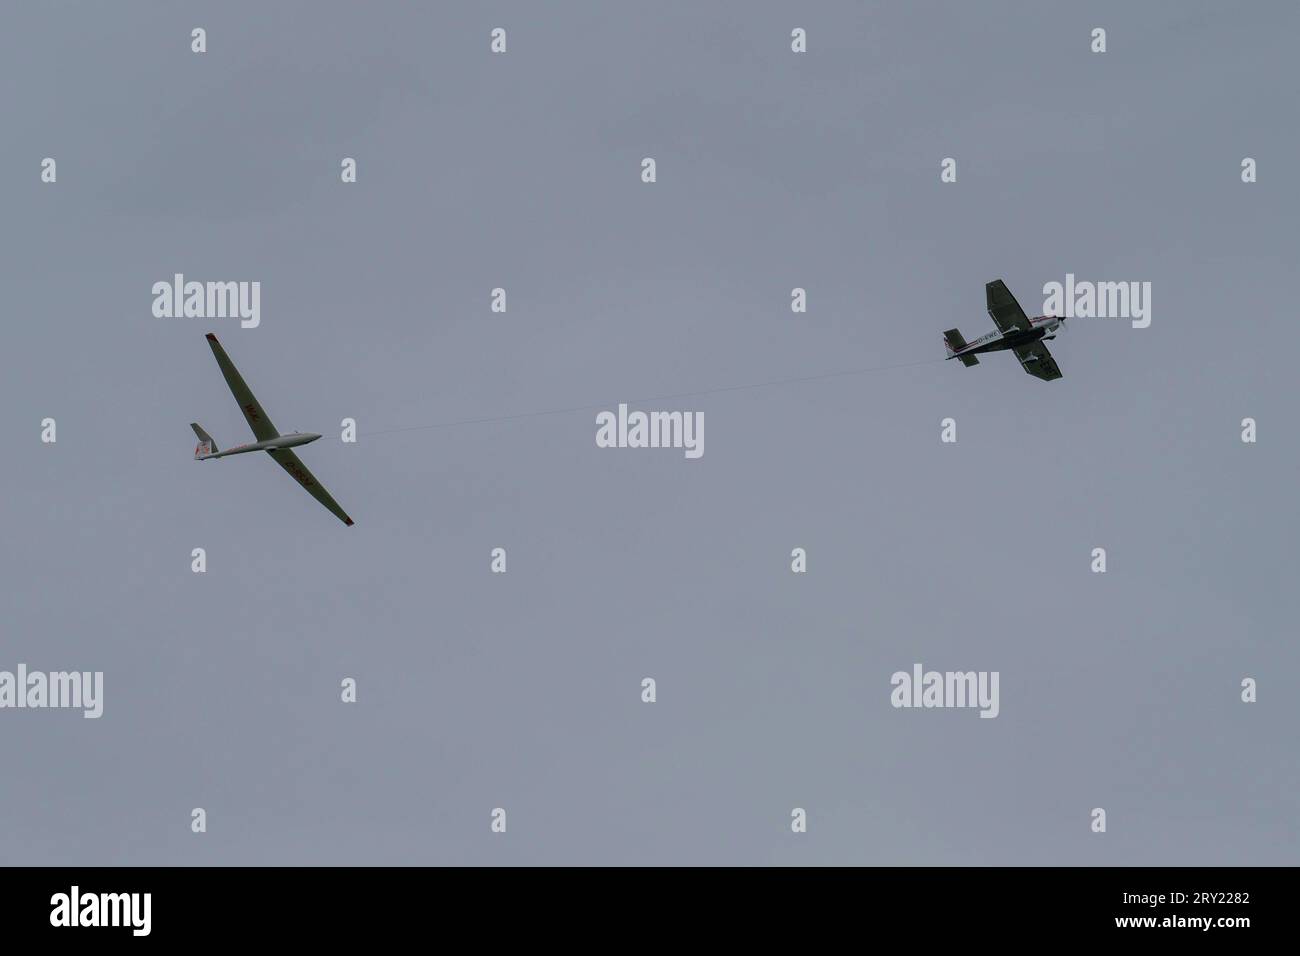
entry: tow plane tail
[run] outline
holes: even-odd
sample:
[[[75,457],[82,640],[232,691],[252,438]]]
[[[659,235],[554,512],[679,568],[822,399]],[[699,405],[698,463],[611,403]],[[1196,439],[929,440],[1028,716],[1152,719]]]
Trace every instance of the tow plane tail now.
[[[963,355],[956,354],[966,348],[968,344],[958,329],[953,328],[944,332],[945,343],[949,352],[949,358],[956,357],[967,367],[979,364],[977,356],[973,354]]]

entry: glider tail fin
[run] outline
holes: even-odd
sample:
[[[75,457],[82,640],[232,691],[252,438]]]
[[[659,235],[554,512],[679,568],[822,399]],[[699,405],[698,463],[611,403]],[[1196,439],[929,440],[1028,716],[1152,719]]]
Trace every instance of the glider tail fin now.
[[[200,460],[203,458],[216,454],[219,450],[211,437],[196,423],[191,423],[191,427],[199,439],[199,443],[196,447],[195,452],[195,460]]]

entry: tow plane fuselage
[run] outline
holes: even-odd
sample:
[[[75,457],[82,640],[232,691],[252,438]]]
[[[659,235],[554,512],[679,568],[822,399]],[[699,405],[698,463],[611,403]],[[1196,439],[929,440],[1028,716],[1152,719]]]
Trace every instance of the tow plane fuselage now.
[[[1005,333],[999,330],[992,331],[966,344],[965,348],[953,349],[950,344],[947,359],[959,358],[963,355],[979,354],[1022,347],[1044,339],[1051,340],[1060,329],[1062,320],[1058,317],[1045,315],[1029,319],[1032,328],[1028,330],[1013,330]]]

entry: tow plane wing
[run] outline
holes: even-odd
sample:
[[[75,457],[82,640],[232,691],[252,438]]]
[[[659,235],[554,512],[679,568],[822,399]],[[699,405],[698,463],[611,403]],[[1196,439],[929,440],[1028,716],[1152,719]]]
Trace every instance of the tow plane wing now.
[[[986,300],[988,313],[1003,334],[1014,330],[1029,331],[1032,326],[1027,316],[1007,287],[1004,281],[1000,279],[986,284]]]
[[[1062,377],[1062,373],[1046,345],[1041,340],[1029,345],[1014,349],[1015,353],[1025,371],[1031,375],[1047,381],[1058,379]]]

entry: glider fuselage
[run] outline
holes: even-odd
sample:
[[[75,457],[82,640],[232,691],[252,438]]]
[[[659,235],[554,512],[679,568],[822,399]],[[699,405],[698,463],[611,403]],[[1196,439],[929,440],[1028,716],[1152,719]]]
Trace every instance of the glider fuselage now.
[[[258,451],[269,451],[294,447],[312,442],[323,436],[316,433],[292,433],[274,438],[249,444],[237,446],[202,456],[202,460]]]

